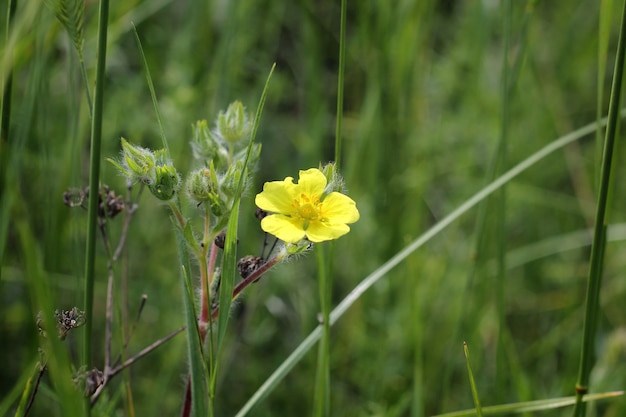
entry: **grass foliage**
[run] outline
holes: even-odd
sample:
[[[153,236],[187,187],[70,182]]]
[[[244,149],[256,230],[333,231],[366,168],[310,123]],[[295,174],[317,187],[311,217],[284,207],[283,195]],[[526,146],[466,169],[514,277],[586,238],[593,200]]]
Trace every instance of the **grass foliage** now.
[[[604,0],[484,2],[480,1],[402,1],[392,2],[347,2],[341,157],[341,172],[362,216],[348,235],[333,244],[331,306],[337,306],[360,282],[391,259],[393,264],[338,316],[331,314],[329,407],[331,416],[427,416],[474,408],[473,390],[486,416],[499,404],[523,403],[529,415],[572,416],[572,407],[548,409],[558,401],[572,405],[582,345],[592,228],[595,222],[604,132],[588,126],[585,136],[541,157],[494,194],[443,226],[396,262],[393,257],[514,166],[554,141],[607,115],[622,6],[621,2]],[[121,136],[146,148],[159,149],[163,134],[178,171],[191,169],[191,125],[202,118],[210,121],[233,100],[241,100],[253,112],[264,90],[269,69],[276,63],[254,141],[263,145],[254,185],[241,198],[237,255],[259,255],[264,237],[255,218],[253,198],[265,181],[281,179],[334,158],[341,12],[340,1],[131,1],[110,3],[102,120],[102,158],[119,156]],[[0,96],[4,97],[0,157],[0,358],[0,414],[13,415],[20,405],[23,388],[34,382],[39,345],[53,353],[29,416],[81,416],[81,396],[67,381],[83,349],[82,329],[71,333],[65,341],[42,342],[35,322],[41,310],[44,324],[53,322],[52,311],[83,306],[87,211],[63,206],[63,192],[89,183],[90,93],[95,84],[98,3],[51,0],[42,8],[35,1],[12,1],[0,4],[0,21],[8,23],[0,41]],[[284,362],[312,331],[320,338],[317,258],[312,254],[272,270],[235,302],[220,352],[213,404],[215,416],[235,415],[279,366],[292,369],[252,406],[250,415],[273,416],[311,415],[315,407],[316,350],[300,351],[301,361]],[[116,264],[112,356],[125,359],[186,323],[176,234],[167,207],[145,192],[129,226],[125,250]],[[589,387],[592,394],[626,388],[626,252],[625,235],[626,173],[618,126],[606,221],[608,225],[595,334],[588,342],[594,348]],[[179,334],[110,382],[91,415],[180,415],[189,364],[186,337]],[[103,366],[108,256],[99,238],[96,249],[91,351],[94,366]],[[619,396],[587,404],[588,416],[626,416],[626,400]],[[123,196],[127,185],[111,164],[101,164],[101,181]],[[154,109],[132,25],[138,32],[157,97],[162,128]],[[111,219],[107,230],[114,244],[123,235],[123,217]],[[473,383],[469,383],[464,341],[471,351]],[[198,224],[203,214],[188,204],[182,208]],[[143,295],[148,295],[138,323],[133,325]],[[198,276],[192,261],[190,279]]]

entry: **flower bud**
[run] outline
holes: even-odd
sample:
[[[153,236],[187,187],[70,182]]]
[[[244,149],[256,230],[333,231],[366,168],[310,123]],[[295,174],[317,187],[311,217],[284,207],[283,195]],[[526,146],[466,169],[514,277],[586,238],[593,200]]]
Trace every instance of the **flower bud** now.
[[[218,166],[224,165],[228,159],[228,152],[220,143],[213,133],[208,128],[206,120],[202,120],[193,125],[193,136],[191,145],[194,158],[203,161],[207,164],[212,161]]]
[[[224,202],[219,191],[219,180],[211,163],[209,169],[205,168],[199,169],[191,172],[187,179],[186,184],[188,196],[198,204],[207,203],[213,215],[217,216],[221,216],[226,210]]]
[[[147,149],[137,146],[132,145],[123,138],[121,138],[122,152],[122,158],[120,162],[109,159],[110,162],[125,176],[133,182],[140,181],[147,184],[151,184],[154,180],[154,168],[156,164],[156,159],[154,153]]]
[[[320,164],[320,169],[322,173],[323,173],[327,180],[327,184],[324,190],[323,195],[325,196],[333,192],[345,193],[345,182],[337,170],[336,164],[333,162],[331,162],[322,167]]]
[[[236,101],[230,104],[226,112],[220,112],[217,118],[216,126],[217,124],[216,132],[224,141],[232,145],[247,139],[252,131],[252,124],[249,117],[246,113],[243,105],[240,101]]]
[[[180,185],[180,177],[173,165],[171,161],[167,158],[165,150],[158,150],[155,154],[156,165],[154,171],[154,181],[148,184],[148,186],[153,195],[161,200],[170,200],[178,189]]]

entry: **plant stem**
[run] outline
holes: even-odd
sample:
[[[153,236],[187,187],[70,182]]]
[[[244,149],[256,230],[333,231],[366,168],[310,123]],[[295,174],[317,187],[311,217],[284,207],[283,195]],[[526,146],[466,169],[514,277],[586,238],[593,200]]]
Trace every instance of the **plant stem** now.
[[[101,0],[99,10],[98,55],[96,70],[96,86],[94,100],[94,112],[92,120],[90,159],[90,189],[88,213],[88,222],[86,252],[85,273],[84,311],[86,316],[84,332],[83,354],[82,361],[83,365],[90,369],[92,361],[92,344],[91,338],[93,318],[94,277],[95,261],[95,251],[97,228],[97,221],[99,190],[100,160],[103,108],[103,100],[105,76],[106,52],[109,5],[109,0]],[[90,416],[90,406],[89,401],[85,401],[85,415]]]
[[[269,271],[271,268],[279,263],[287,257],[287,253],[285,250],[281,250],[275,257],[269,260],[252,273],[237,285],[235,287],[232,294],[232,300],[235,300],[244,289],[251,284],[260,279],[262,275]],[[218,317],[220,310],[219,306],[213,310],[211,314],[213,321]]]
[[[495,288],[495,296],[498,321],[498,327],[496,349],[496,388],[494,396],[497,402],[502,402],[507,388],[507,375],[505,371],[504,336],[506,324],[505,316],[506,312],[505,300],[506,264],[507,237],[506,224],[506,189],[504,185],[495,196],[496,215],[495,219],[498,243],[496,249],[497,270]],[[503,8],[503,25],[502,78],[501,82],[502,94],[502,109],[499,141],[495,164],[497,168],[494,174],[502,172],[506,166],[507,160],[507,145],[511,95],[509,57],[511,34],[512,9],[511,0],[504,0],[502,4]],[[465,347],[468,356],[466,344]]]
[[[326,255],[324,246],[320,244],[317,248],[319,291],[320,304],[322,317],[322,336],[318,351],[318,358],[316,380],[314,410],[314,416],[321,417],[329,415],[330,409],[330,325],[331,295],[331,281],[329,271],[329,260]]]
[[[335,141],[335,163],[338,170],[341,162],[342,138],[342,123],[343,107],[344,85],[345,59],[346,52],[345,43],[346,22],[347,8],[347,0],[342,0],[341,5],[340,41],[338,76],[337,93],[337,99]]]
[[[626,49],[625,39],[626,33],[626,0],[622,8],[622,16],[614,70],[614,75],[610,99],[608,118],[601,170],[600,184],[590,261],[583,332],[583,337],[576,392],[577,401],[574,410],[574,416],[581,417],[585,415],[586,409],[582,401],[583,395],[588,392],[589,376],[593,360],[593,348],[600,306],[599,301],[599,296],[601,285],[605,245],[606,247],[607,216],[613,157],[616,140],[616,133],[619,117],[620,96],[622,87],[622,79]]]

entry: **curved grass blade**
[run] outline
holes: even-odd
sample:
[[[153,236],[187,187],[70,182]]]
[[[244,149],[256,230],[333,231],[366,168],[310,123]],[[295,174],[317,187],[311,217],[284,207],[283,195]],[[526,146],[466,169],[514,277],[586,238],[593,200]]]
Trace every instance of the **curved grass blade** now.
[[[523,413],[535,411],[540,411],[566,407],[575,404],[576,400],[575,396],[548,399],[492,406],[482,407],[483,415],[494,415],[516,413]],[[614,392],[609,392],[585,395],[582,401],[587,402],[595,401],[617,397],[623,395],[624,391],[616,391]],[[454,412],[436,415],[431,417],[467,417],[476,415],[476,409],[467,409]]]
[[[232,303],[232,297],[237,270],[237,258],[236,247],[239,209],[241,195],[243,187],[243,181],[247,173],[247,167],[258,128],[268,90],[270,80],[274,71],[276,64],[274,64],[271,69],[267,78],[257,109],[252,130],[247,148],[247,152],[239,183],[235,193],[235,199],[228,223],[223,258],[223,274],[220,283],[219,303],[220,309],[217,326],[217,336],[216,357],[219,357],[228,322],[230,307]],[[215,384],[217,372],[216,371],[219,361],[216,361],[216,366],[213,371],[212,380],[212,387]]]
[[[431,228],[361,281],[340,303],[331,313],[330,320],[331,326],[360,298],[360,296],[416,250],[435,236],[456,220],[505,184],[544,158],[567,145],[595,132],[598,126],[604,126],[607,121],[606,117],[598,123],[594,122],[561,137],[550,143],[515,166],[479,191],[451,213]],[[235,416],[243,417],[259,402],[269,394],[276,386],[302,358],[321,337],[322,331],[321,325],[315,328],[309,335],[259,388]],[[619,113],[621,117],[626,117],[626,108]]]

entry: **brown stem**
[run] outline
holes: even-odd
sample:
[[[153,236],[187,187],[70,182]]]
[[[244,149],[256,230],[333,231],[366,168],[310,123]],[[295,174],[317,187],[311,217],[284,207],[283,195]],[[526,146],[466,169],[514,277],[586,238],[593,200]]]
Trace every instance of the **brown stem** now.
[[[36,380],[27,405],[24,412],[24,417],[27,417],[34,403],[34,400],[36,395],[42,378],[46,368],[46,366],[40,363],[37,378]]]
[[[112,314],[113,292],[114,278],[112,266],[109,266],[109,272],[108,279],[107,292],[105,324],[105,361],[104,368],[105,380],[106,382],[106,377],[111,366],[111,356],[112,334]]]
[[[141,314],[145,306],[147,299],[148,298],[146,294],[143,294],[141,300],[140,304],[135,320],[132,325],[127,335],[122,348],[122,352],[126,351],[127,347],[140,319]],[[115,361],[113,362],[112,366],[116,366],[122,358],[122,353],[120,353],[117,357]]]
[[[105,369],[104,382],[98,388],[91,398],[91,405],[93,406],[103,391],[110,379],[126,368],[132,365],[137,361],[168,341],[178,334],[185,330],[187,326],[183,326],[151,344],[133,356],[114,368]]]

